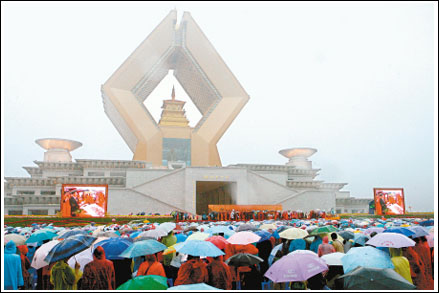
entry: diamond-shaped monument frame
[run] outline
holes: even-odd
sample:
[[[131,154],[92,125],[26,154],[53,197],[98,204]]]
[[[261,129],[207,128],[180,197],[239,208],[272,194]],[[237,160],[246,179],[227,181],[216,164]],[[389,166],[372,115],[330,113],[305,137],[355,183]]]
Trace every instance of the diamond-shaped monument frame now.
[[[184,12],[181,22],[177,27],[177,11],[173,9],[101,87],[105,112],[134,154],[133,160],[142,160],[151,162],[157,166],[162,164],[162,138],[167,137],[182,137],[181,129],[165,130],[158,125],[143,103],[160,82],[167,74],[170,69],[174,69],[174,75],[203,116],[194,128],[190,128],[191,150],[191,166],[222,166],[216,145],[219,140],[250,98],[243,88],[188,12]]]

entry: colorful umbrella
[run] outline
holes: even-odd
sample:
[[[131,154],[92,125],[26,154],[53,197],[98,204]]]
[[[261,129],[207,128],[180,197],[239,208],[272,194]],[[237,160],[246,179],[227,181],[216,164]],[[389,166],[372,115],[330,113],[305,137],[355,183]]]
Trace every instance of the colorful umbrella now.
[[[130,246],[126,248],[123,252],[119,254],[119,257],[126,258],[131,258],[139,256],[148,255],[154,254],[158,252],[163,251],[167,248],[166,245],[163,244],[153,239],[148,239],[150,240],[146,240],[135,242]]]
[[[179,234],[175,234],[175,235],[177,239],[177,243],[184,242],[188,237],[182,233],[177,233]]]
[[[52,248],[44,260],[49,263],[52,263],[63,259],[67,259],[76,254],[86,249],[91,246],[96,239],[97,238],[92,236],[86,235],[73,235],[63,240]]]
[[[140,233],[136,238],[146,237],[155,238],[153,239],[158,239],[162,237],[167,236],[168,234],[167,232],[161,229],[157,228],[157,229],[150,230]]]
[[[294,239],[301,239],[309,235],[307,231],[302,229],[296,228],[289,228],[279,233],[279,237],[282,238],[291,240]]]
[[[257,264],[264,261],[263,259],[257,256],[247,253],[239,253],[232,256],[225,261],[226,264],[237,267],[244,266],[249,266]]]
[[[207,241],[197,240],[188,240],[181,244],[181,246],[175,247],[177,252],[194,256],[209,256],[214,257],[218,256],[223,255],[225,253],[218,248],[212,243]]]
[[[371,228],[367,228],[364,232],[364,234],[367,234],[368,235],[374,232],[378,233],[382,233],[385,229],[380,227],[369,227]]]
[[[261,237],[259,241],[257,242],[262,242],[268,240],[272,237],[272,234],[267,231],[263,230],[260,230],[252,232]]]
[[[61,231],[58,235],[57,239],[65,239],[71,236],[78,235],[84,235],[88,234],[88,233],[82,230],[76,229],[72,230],[67,230]]]
[[[86,265],[90,262],[93,261],[93,248],[91,247],[88,249],[86,249],[79,253],[72,256],[72,258],[71,256],[67,262],[70,267],[74,269],[75,268],[75,264],[77,261],[80,265],[80,270],[83,271],[85,266]]]
[[[339,277],[344,279],[344,289],[349,290],[412,290],[417,287],[409,282],[404,278],[393,270],[388,268],[383,269],[371,268],[366,268],[361,266],[350,272]]]
[[[5,244],[10,241],[12,241],[17,245],[15,246],[24,245],[26,241],[26,237],[23,236],[18,234],[12,233],[14,234],[8,234],[4,236],[4,242]]]
[[[327,233],[337,232],[338,230],[338,229],[331,225],[327,225],[329,226],[325,226],[317,228],[311,231],[310,235],[322,234]]]
[[[378,249],[370,246],[364,247],[355,247],[351,248],[341,260],[342,260],[344,272],[347,273],[355,269],[356,267],[361,266],[369,268],[389,268],[393,269],[394,266],[390,258],[389,254]]]
[[[343,264],[341,258],[345,256],[345,254],[340,252],[334,252],[336,253],[332,253],[321,256],[321,260],[322,258],[326,263],[329,266],[342,266]]]
[[[36,268],[34,269],[39,269],[45,266],[49,265],[49,263],[44,260],[45,258],[48,254],[50,250],[60,242],[59,240],[53,240],[48,242],[37,248],[34,255],[32,260],[31,267]]]
[[[227,238],[231,236],[236,233],[236,232],[230,229],[226,226],[214,226],[204,231],[212,235],[222,233],[224,233],[224,237]]]
[[[353,232],[347,231],[342,231],[338,233],[340,236],[347,240],[354,239],[355,234]]]
[[[415,235],[411,235],[408,237],[415,238],[416,238],[429,235],[429,231],[425,228],[421,226],[413,226],[408,228],[410,230],[415,233],[413,234]]]
[[[57,234],[51,230],[46,229],[42,229],[40,230],[35,231],[37,232],[32,233],[32,235],[27,239],[25,243],[30,243],[41,242],[45,240],[50,240],[57,236]]]
[[[126,238],[122,238],[118,237],[120,238],[110,238],[99,242],[95,244],[94,243],[94,247],[100,246],[104,249],[106,258],[112,260],[119,260],[124,258],[120,256],[119,255],[126,250],[129,246],[133,245],[132,239]]]
[[[366,244],[372,245],[376,247],[388,247],[399,248],[413,246],[416,244],[415,241],[412,240],[406,236],[402,234],[398,233],[381,233],[376,235],[366,242]]]
[[[220,249],[224,249],[229,242],[223,237],[221,236],[212,236],[204,240],[212,243],[217,247]]]
[[[244,245],[257,242],[259,241],[261,237],[252,232],[248,231],[244,231],[240,232],[237,232],[227,239],[229,243],[234,244],[240,244]]]
[[[399,233],[409,237],[410,236],[415,234],[415,233],[407,228],[401,227],[396,227],[394,228],[390,228],[383,231],[383,233]]]
[[[182,285],[170,287],[166,290],[172,290],[189,291],[193,291],[212,290],[222,290],[215,287],[213,287],[204,283],[195,283],[197,284]]]
[[[167,282],[167,278],[163,277],[164,276],[152,275],[146,275],[142,276],[139,276],[129,280],[118,287],[116,290],[166,290],[168,287]]]
[[[370,239],[369,236],[365,235],[361,233],[355,233],[354,236],[354,240],[353,238],[354,245],[357,244],[364,246],[369,239]]]
[[[321,259],[314,253],[306,253],[295,251],[292,253],[284,256],[273,264],[267,271],[264,276],[276,283],[298,281],[304,281],[315,275],[329,269],[325,262]]]
[[[209,238],[210,235],[208,233],[200,232],[196,232],[192,234],[188,237],[187,237],[186,241],[195,240],[204,240],[208,238]]]
[[[236,230],[236,232],[249,231],[254,231],[258,230],[257,227],[251,224],[241,224]]]
[[[260,226],[259,229],[262,230],[268,230],[272,229],[274,232],[277,228],[278,227],[274,224],[264,224]]]

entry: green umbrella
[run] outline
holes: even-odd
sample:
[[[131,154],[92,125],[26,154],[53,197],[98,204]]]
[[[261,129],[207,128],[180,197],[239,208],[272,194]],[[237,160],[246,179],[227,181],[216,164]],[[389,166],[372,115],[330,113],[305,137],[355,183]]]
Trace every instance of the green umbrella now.
[[[168,287],[167,282],[167,278],[161,276],[155,275],[146,275],[144,276],[139,276],[129,280],[118,287],[117,290],[167,290]]]
[[[310,235],[324,234],[327,233],[337,232],[338,230],[338,229],[331,225],[327,226],[325,226],[317,228],[311,231]]]
[[[383,269],[362,267],[360,266],[350,272],[339,277],[340,278],[344,278],[344,289],[351,290],[412,290],[416,288],[416,287],[392,269],[387,268]]]

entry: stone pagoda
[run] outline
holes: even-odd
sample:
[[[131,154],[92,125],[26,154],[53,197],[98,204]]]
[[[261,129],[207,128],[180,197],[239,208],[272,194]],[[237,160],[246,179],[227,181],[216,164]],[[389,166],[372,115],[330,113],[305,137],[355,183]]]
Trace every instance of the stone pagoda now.
[[[173,86],[171,97],[172,95],[172,99],[164,100],[163,102],[162,109],[163,109],[159,123],[160,126],[173,126],[188,127],[189,122],[186,117],[184,108],[185,102],[175,99],[175,90]]]

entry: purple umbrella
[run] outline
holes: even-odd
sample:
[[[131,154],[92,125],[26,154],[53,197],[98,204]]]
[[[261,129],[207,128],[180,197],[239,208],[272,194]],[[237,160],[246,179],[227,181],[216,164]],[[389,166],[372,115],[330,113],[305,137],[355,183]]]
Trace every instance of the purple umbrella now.
[[[320,259],[315,253],[291,253],[283,257],[274,263],[267,271],[264,276],[276,283],[285,282],[300,281],[304,281],[315,275],[328,269],[328,267],[324,260]]]
[[[415,241],[400,233],[381,233],[376,235],[365,243],[376,247],[386,247],[399,248],[413,246],[416,244]]]

